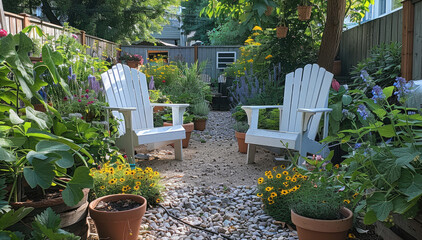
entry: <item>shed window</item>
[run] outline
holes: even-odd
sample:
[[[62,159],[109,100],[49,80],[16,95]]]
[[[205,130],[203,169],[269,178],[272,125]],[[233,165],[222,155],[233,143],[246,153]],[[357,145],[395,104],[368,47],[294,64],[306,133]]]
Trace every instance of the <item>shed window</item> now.
[[[229,63],[230,65],[236,61],[236,52],[217,52],[217,69],[225,69]]]

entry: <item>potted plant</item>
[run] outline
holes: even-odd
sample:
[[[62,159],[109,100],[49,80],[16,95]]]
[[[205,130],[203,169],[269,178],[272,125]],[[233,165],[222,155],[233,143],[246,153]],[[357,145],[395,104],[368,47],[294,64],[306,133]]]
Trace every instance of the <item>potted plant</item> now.
[[[194,126],[195,130],[203,131],[204,130],[206,126],[206,122],[208,118],[208,116],[210,109],[208,103],[204,101],[193,105],[191,110],[194,115]]]
[[[94,196],[98,198],[91,202],[89,206],[90,215],[96,226],[100,239],[124,239],[133,240],[138,239],[138,234],[142,218],[146,210],[147,204],[154,205],[162,200],[160,193],[161,186],[159,184],[160,174],[148,167],[144,169],[138,168],[133,168],[127,163],[119,163],[117,162],[113,164],[106,163],[98,169],[92,169],[91,174],[94,179]]]
[[[245,139],[246,133],[249,127],[247,123],[245,122],[236,122],[234,126],[233,127],[235,131],[235,137],[237,138],[238,144],[238,151],[241,153],[247,153],[248,144],[245,143]]]
[[[186,132],[186,138],[182,140],[182,144],[183,148],[187,148],[189,146],[189,142],[192,131],[194,130],[193,115],[188,114],[190,113],[185,112],[183,118],[183,122],[182,126],[183,126]],[[164,126],[172,126],[172,118],[171,113],[170,113],[162,115],[162,119],[164,120],[163,125]]]
[[[136,68],[137,69],[141,64],[142,66],[144,61],[143,57],[137,54],[133,54],[133,55],[126,52],[126,53],[121,54],[119,59],[122,61],[126,61],[125,62],[128,66],[132,68]]]
[[[307,1],[306,0],[302,0],[300,5],[297,7],[298,15],[298,19],[302,21],[305,21],[310,19],[312,11],[312,6],[307,5]]]
[[[301,186],[300,190],[295,193],[289,200],[289,205],[291,209],[291,220],[296,226],[299,239],[304,240],[342,240],[346,239],[348,231],[353,226],[353,212],[343,206],[351,201],[343,199],[334,184],[327,182],[320,182],[306,181]]]

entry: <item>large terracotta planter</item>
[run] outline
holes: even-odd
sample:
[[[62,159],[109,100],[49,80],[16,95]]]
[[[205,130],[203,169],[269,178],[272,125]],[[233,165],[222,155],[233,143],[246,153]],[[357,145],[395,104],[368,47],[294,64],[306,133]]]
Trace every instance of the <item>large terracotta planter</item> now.
[[[194,128],[195,130],[204,131],[206,127],[206,123],[207,119],[198,119],[194,120]]]
[[[90,216],[93,220],[97,229],[98,234],[100,239],[121,240],[119,239],[132,240],[137,240],[141,222],[146,210],[147,202],[145,198],[141,196],[130,194],[117,194],[113,195],[109,195],[96,199],[89,204],[89,210]],[[139,207],[124,211],[110,212],[96,210],[95,208],[100,201],[117,201],[122,199],[131,199],[141,204]]]
[[[277,38],[282,39],[280,38],[285,38],[287,36],[288,28],[289,27],[283,26],[277,26],[276,28],[276,32]]]
[[[47,199],[35,202],[28,201],[26,202],[13,202],[9,204],[15,209],[23,207],[32,207],[35,209],[19,222],[9,228],[12,230],[18,230],[25,233],[29,233],[30,229],[26,226],[30,226],[35,216],[46,210],[49,206],[55,213],[60,215],[61,222],[60,224],[60,228],[81,237],[81,239],[87,239],[88,227],[86,220],[87,215],[88,211],[88,194],[90,189],[86,188],[83,190],[84,196],[82,200],[77,204],[73,206],[67,206],[64,202],[62,197],[55,198],[51,199]]]
[[[137,69],[140,64],[139,65],[139,61],[126,61],[126,65],[127,65],[131,68],[136,68]]]
[[[292,211],[291,212],[291,218],[292,222],[296,225],[298,236],[300,240],[342,240],[346,239],[348,231],[353,225],[353,213],[348,209],[343,207],[341,210],[341,214],[345,217],[343,219],[335,220],[325,220],[313,219],[301,216]]]
[[[299,20],[304,21],[305,21],[310,19],[312,10],[312,6],[299,6],[297,7],[298,15]]]
[[[189,146],[189,142],[191,134],[191,133],[194,129],[194,124],[192,121],[191,123],[183,124],[181,125],[185,128],[186,134],[186,138],[182,140],[182,144],[183,148],[187,148]],[[165,122],[164,121],[163,126],[173,126],[173,124],[171,123]]]
[[[245,139],[246,133],[239,132],[235,131],[235,137],[237,138],[238,142],[238,151],[241,153],[247,153],[248,144],[246,142],[245,144]]]

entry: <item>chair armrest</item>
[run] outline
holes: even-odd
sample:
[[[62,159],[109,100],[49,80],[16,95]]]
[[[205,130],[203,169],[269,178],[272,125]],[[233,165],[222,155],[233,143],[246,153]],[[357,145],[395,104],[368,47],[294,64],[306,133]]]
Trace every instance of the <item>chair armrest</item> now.
[[[257,129],[258,127],[259,110],[261,109],[278,108],[280,111],[281,112],[283,108],[283,106],[281,105],[264,105],[260,106],[242,106],[241,108],[246,112],[248,120],[248,123],[250,127],[250,129]]]
[[[151,103],[152,108],[153,107],[156,106],[171,107],[185,107],[185,108],[189,106],[189,104],[173,104],[157,103]]]
[[[308,109],[302,108],[298,108],[298,112],[314,113],[323,112],[330,112],[333,110],[330,108],[316,108]]]
[[[102,108],[109,110],[123,112],[132,111],[136,111],[136,107],[105,107],[105,106]]]

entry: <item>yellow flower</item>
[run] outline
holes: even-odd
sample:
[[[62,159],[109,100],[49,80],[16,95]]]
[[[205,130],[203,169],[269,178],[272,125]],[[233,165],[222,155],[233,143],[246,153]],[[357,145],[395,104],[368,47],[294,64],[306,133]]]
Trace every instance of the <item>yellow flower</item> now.
[[[118,179],[114,178],[110,180],[109,179],[109,184],[114,184],[118,181],[116,180]]]
[[[254,41],[254,40],[249,38],[249,39],[246,40],[245,43],[249,43]]]
[[[160,203],[162,201],[160,199],[156,199],[156,203]]]
[[[148,167],[145,169],[145,172],[152,172],[152,168]]]
[[[261,34],[257,32],[256,32],[251,35],[253,36],[257,36]]]
[[[139,185],[136,185],[134,188],[134,190],[139,190]]]
[[[281,165],[280,168],[285,169],[287,167],[285,165]]]
[[[273,175],[268,175],[267,178],[269,179],[273,179]]]
[[[100,186],[101,191],[102,190],[105,189],[105,186]]]
[[[276,165],[274,168],[273,166],[273,171],[276,171],[277,167]]]
[[[262,31],[262,28],[260,26],[256,26],[251,30],[256,31]]]
[[[273,190],[273,187],[266,187],[266,189],[264,190],[268,191],[268,192]]]
[[[281,178],[283,176],[281,174],[277,174],[276,177],[277,178]]]
[[[126,192],[127,190],[126,186],[123,186],[122,188],[122,192]]]
[[[153,187],[157,184],[153,183],[152,183],[151,182],[150,187]]]
[[[359,193],[355,193],[353,196],[354,200],[359,194]]]
[[[284,190],[284,188],[281,192],[282,195],[286,195],[290,192],[288,190]]]
[[[136,183],[137,186],[141,185],[141,183],[142,182],[138,181]]]
[[[246,61],[249,63],[252,63],[253,61],[253,59],[250,59]]]
[[[123,165],[118,165],[117,169],[120,170],[124,169],[123,168]]]
[[[273,197],[273,198],[277,196],[277,193],[273,192],[271,193],[271,197]]]
[[[295,178],[294,176],[291,180],[292,182],[296,182],[297,180],[296,176]]]
[[[265,57],[266,60],[272,58],[273,56],[271,54]]]
[[[283,185],[287,187],[289,185],[288,182],[284,182]]]
[[[253,45],[259,46],[262,45],[261,43],[257,42]]]
[[[154,176],[159,176],[159,172],[157,171],[155,171],[154,174]]]
[[[273,200],[271,201],[269,201],[269,205],[271,205],[275,203]]]
[[[125,178],[120,178],[119,181],[121,182],[125,182]]]
[[[257,193],[258,198],[259,197],[262,197],[264,195],[261,193]]]
[[[130,175],[131,173],[130,169],[129,171],[127,170],[125,170],[125,171],[125,175]]]
[[[347,199],[343,200],[344,203],[350,204],[351,201]]]
[[[273,173],[270,172],[272,171],[266,171],[265,174],[265,176],[267,176]]]
[[[258,184],[262,184],[264,180],[265,179],[261,177],[261,178],[258,179]]]
[[[109,171],[111,174],[114,174],[114,169],[115,168],[111,167],[110,166]]]
[[[335,168],[338,169],[339,168],[339,164],[334,165]]]
[[[288,171],[283,171],[282,174],[287,176],[288,175],[289,175]]]
[[[296,172],[297,171],[296,167],[292,167],[294,168],[292,170]]]

